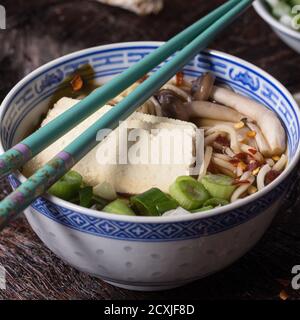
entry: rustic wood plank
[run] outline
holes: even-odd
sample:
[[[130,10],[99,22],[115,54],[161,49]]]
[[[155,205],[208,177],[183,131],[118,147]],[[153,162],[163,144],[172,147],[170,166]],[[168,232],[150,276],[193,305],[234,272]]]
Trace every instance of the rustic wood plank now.
[[[169,291],[154,293],[139,293],[116,288],[67,266],[46,248],[32,231],[23,217],[11,224],[0,236],[0,263],[4,265],[8,272],[8,287],[6,291],[0,291],[0,299],[146,299],[187,298],[186,291],[190,300],[211,299],[278,299],[279,291],[292,279],[291,270],[292,266],[300,263],[300,205],[298,197],[300,190],[299,179],[300,171],[295,186],[270,229],[256,247],[232,266],[219,273],[185,287]],[[3,99],[12,86],[25,75],[44,63],[69,52],[88,47],[112,42],[142,40],[165,40],[222,2],[217,0],[207,1],[195,1],[167,0],[165,10],[156,16],[141,17],[117,8],[113,8],[91,1],[69,0],[63,1],[53,0],[1,1],[7,7],[9,29],[0,32],[0,72],[0,99]],[[210,47],[231,53],[256,64],[266,70],[280,80],[293,92],[300,91],[300,56],[284,45],[262,20],[251,9],[223,33]],[[300,293],[292,290],[288,285],[286,289],[291,299],[300,299]],[[10,190],[7,184],[1,184],[2,197]]]

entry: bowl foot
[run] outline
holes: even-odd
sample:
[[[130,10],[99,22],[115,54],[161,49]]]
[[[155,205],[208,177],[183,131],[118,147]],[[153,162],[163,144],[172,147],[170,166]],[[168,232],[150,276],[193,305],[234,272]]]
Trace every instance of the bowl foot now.
[[[147,292],[154,291],[159,291],[168,290],[183,286],[187,284],[189,282],[183,283],[181,283],[177,285],[158,286],[160,285],[154,286],[146,286],[132,285],[128,285],[120,283],[103,280],[105,282],[111,285],[124,289],[136,291],[149,291]]]

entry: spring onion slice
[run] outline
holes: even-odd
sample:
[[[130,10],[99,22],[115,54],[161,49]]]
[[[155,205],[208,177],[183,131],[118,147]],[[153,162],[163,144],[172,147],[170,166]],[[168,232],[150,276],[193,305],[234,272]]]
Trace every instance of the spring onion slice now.
[[[108,203],[108,201],[94,194],[93,195],[93,202],[97,210],[101,211]]]
[[[237,187],[237,186],[233,184],[234,180],[230,177],[224,175],[218,174],[209,174],[211,175],[207,175],[201,179],[201,182],[209,193],[213,198],[220,198],[229,201],[230,198],[232,194]]]
[[[188,176],[182,176],[177,178],[175,182],[170,186],[169,190],[170,194],[180,205],[182,207],[187,210],[193,210],[201,207],[205,201],[210,198],[209,194],[201,183],[193,178]]]
[[[116,199],[117,197],[116,191],[115,190],[111,184],[105,181],[97,185],[93,188],[93,192],[95,195],[107,200],[111,201]]]
[[[79,205],[86,208],[90,208],[94,203],[93,202],[93,188],[91,187],[84,187],[79,190]]]
[[[147,216],[161,216],[165,212],[169,211],[178,207],[178,203],[168,195],[163,192],[157,188],[153,188],[143,193],[132,197],[131,197],[130,201],[134,210],[140,215]]]
[[[208,199],[204,204],[204,207],[210,206],[215,207],[219,206],[223,206],[230,203],[226,200],[221,198],[210,198],[212,199]]]
[[[115,200],[104,207],[102,211],[109,213],[112,213],[122,215],[126,215],[135,216],[135,215],[134,211],[130,208],[124,200],[120,199],[117,199]]]
[[[50,187],[49,192],[51,194],[65,200],[70,200],[74,198],[78,195],[78,192],[82,183],[82,176],[78,173],[75,171],[70,171],[65,175],[63,177]]]
[[[191,210],[191,214],[192,213],[202,212],[210,210],[214,208],[214,207],[210,205],[208,206],[203,206],[203,207],[199,209]]]

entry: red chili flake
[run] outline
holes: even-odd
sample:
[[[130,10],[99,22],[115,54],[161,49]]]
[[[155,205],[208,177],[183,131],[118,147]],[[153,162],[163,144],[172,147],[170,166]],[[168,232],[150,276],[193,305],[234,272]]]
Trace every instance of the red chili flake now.
[[[216,167],[211,161],[208,166],[207,171],[213,174],[215,174],[219,173],[219,172]]]
[[[256,160],[250,160],[250,162],[248,164],[247,171],[252,171],[256,169],[260,166],[260,162]]]
[[[233,158],[234,159],[229,160],[229,164],[230,163],[235,166],[237,166],[240,161],[241,160],[237,159]]]
[[[184,79],[184,73],[182,72],[178,72],[176,75],[176,86],[180,87],[181,86],[182,86]]]
[[[246,184],[250,183],[249,180],[241,180],[235,179],[232,183],[232,185],[235,185]]]
[[[228,147],[230,146],[230,142],[228,138],[220,135],[215,139],[215,143],[216,142],[221,145],[224,146]]]
[[[249,152],[254,155],[258,152],[257,151],[256,149],[249,149]]]
[[[272,170],[271,170],[266,174],[265,179],[266,186],[268,184],[269,184],[277,178],[281,173],[280,171]]]
[[[239,160],[240,161],[247,161],[247,159],[248,155],[245,153],[242,152],[237,154],[233,157]]]
[[[148,79],[149,77],[147,74],[145,75],[144,76],[140,78],[138,82],[141,83]]]
[[[72,87],[73,91],[78,91],[82,89],[83,85],[83,80],[80,75],[75,75],[73,79],[72,79],[70,83]]]

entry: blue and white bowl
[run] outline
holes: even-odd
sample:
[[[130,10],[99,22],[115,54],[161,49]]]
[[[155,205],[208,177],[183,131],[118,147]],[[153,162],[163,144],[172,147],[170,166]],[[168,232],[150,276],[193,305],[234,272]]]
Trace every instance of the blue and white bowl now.
[[[273,30],[279,37],[282,41],[286,43],[289,47],[293,49],[298,53],[300,53],[300,31],[295,30],[285,25],[280,22],[271,14],[263,0],[256,0],[253,5],[254,8],[261,18],[265,20],[266,24],[267,22]]]
[[[117,286],[137,290],[159,290],[180,286],[204,277],[220,270],[237,260],[256,244],[268,227],[282,201],[292,173],[299,159],[299,121],[300,117],[297,105],[290,93],[277,81],[265,72],[251,64],[235,57],[216,51],[206,51],[194,58],[184,69],[186,76],[195,78],[205,71],[213,72],[219,81],[229,85],[238,92],[258,100],[277,113],[286,128],[288,137],[289,166],[281,176],[261,191],[237,202],[208,212],[176,217],[136,217],[115,215],[84,208],[49,195],[38,198],[25,212],[30,225],[46,246],[67,263],[78,269],[100,278]],[[96,71],[94,77],[99,84],[107,81],[142,58],[161,44],[157,42],[135,42],[115,44],[97,47],[73,53],[55,60],[39,68],[27,76],[12,89],[2,104],[1,111],[1,153],[18,142],[37,124],[41,115],[45,113],[52,95],[68,75],[84,64],[90,63]],[[26,178],[19,173],[10,176],[11,185],[15,187]]]

